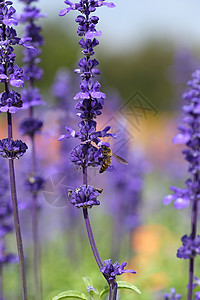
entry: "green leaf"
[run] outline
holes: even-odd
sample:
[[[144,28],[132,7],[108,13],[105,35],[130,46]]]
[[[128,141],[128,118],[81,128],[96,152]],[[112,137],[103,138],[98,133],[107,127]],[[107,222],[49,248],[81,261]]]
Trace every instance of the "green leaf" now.
[[[69,290],[64,292],[63,292],[54,297],[52,300],[57,300],[70,298],[74,298],[79,299],[88,300],[88,298],[84,293],[77,291],[73,290]]]
[[[93,283],[91,278],[87,276],[86,277],[82,277],[83,280],[85,284],[86,288],[88,288],[88,286],[93,286]]]
[[[141,294],[140,290],[134,285],[130,283],[128,283],[124,281],[117,281],[118,287],[118,289],[128,289],[133,291],[139,294]],[[105,287],[100,293],[99,298],[100,299],[107,293],[109,292],[109,287]]]
[[[130,283],[128,283],[124,281],[117,281],[118,287],[120,289],[129,289],[136,292],[136,293],[141,294],[141,291],[134,285]]]

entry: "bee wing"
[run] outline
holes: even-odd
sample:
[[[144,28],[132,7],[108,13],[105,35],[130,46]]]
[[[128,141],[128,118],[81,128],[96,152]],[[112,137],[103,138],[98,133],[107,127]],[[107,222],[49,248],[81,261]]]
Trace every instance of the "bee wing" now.
[[[127,165],[128,165],[128,162],[124,159],[117,155],[113,153],[112,152],[112,156],[116,158],[119,162],[124,164]]]

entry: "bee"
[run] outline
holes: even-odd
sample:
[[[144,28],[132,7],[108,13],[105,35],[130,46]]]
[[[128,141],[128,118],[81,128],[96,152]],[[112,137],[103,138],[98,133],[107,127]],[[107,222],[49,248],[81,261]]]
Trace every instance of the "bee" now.
[[[101,148],[101,153],[103,157],[103,162],[101,167],[99,171],[99,173],[102,173],[107,170],[107,169],[111,164],[111,158],[112,156],[116,158],[119,162],[124,164],[127,165],[128,165],[128,162],[124,159],[117,155],[112,152],[112,151],[108,146],[102,145]]]

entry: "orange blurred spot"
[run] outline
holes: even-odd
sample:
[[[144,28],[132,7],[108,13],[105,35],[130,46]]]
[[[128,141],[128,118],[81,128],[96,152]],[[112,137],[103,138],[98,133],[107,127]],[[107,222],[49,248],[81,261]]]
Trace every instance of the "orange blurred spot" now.
[[[154,273],[149,276],[148,281],[142,283],[146,286],[153,292],[163,289],[168,285],[169,285],[169,279],[168,275],[162,272],[156,272],[158,273]]]
[[[159,250],[161,247],[163,243],[163,239],[169,238],[170,233],[169,233],[168,229],[163,226],[155,224],[151,225],[143,225],[137,228],[134,232],[132,238],[132,246],[135,251],[140,253],[143,255],[144,253],[148,254],[152,254]]]

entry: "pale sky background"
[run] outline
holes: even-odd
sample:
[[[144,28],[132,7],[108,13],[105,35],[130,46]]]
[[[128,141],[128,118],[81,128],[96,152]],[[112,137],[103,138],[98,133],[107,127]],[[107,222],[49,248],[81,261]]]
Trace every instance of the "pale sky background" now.
[[[113,50],[120,52],[124,52],[131,46],[136,48],[140,47],[145,43],[151,40],[156,40],[160,38],[167,40],[173,40],[174,43],[184,48],[192,48],[196,45],[200,45],[200,1],[198,0],[116,0],[112,1],[116,4],[116,8],[111,9],[106,7],[102,7],[97,10],[97,14],[101,19],[97,29],[102,30],[103,34],[100,41],[112,51]],[[60,9],[67,7],[63,0],[41,0],[35,3],[43,12],[48,14],[50,18],[55,18],[55,25],[60,24],[61,26],[65,26],[67,31],[72,31],[72,34],[75,34],[75,28],[73,24],[74,18],[77,12],[70,12],[67,16],[63,17],[58,16]],[[13,0],[14,6],[19,12],[23,6],[19,1]],[[66,25],[66,19],[72,20],[71,26]]]

